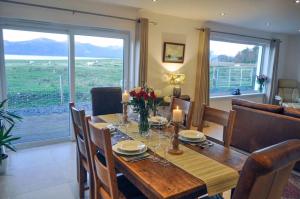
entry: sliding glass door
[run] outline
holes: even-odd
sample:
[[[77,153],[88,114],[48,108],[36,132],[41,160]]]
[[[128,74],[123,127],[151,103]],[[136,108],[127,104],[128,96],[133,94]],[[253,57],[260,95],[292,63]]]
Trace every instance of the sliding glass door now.
[[[96,87],[105,87],[109,86],[118,87],[123,87],[123,50],[124,48],[123,43],[123,39],[94,36],[78,35],[74,35],[75,45],[75,100],[78,107],[83,108],[90,114],[91,108],[91,97],[90,92],[91,88]]]
[[[69,114],[68,110],[69,92],[68,67],[68,35],[52,33],[29,31],[24,31],[9,29],[4,29],[3,32],[5,63],[6,78],[8,105],[8,109],[18,114],[23,117],[22,122],[18,123],[14,129],[13,134],[22,138],[17,141],[19,143],[30,142],[67,137],[70,135],[69,126]]]
[[[70,126],[70,116],[68,108],[68,103],[73,100],[78,108],[85,109],[88,114],[91,112],[91,101],[90,90],[94,87],[114,86],[121,87],[127,86],[129,73],[129,34],[121,32],[85,28],[74,26],[67,26],[48,24],[38,24],[25,21],[24,23],[14,22],[8,22],[0,25],[0,65],[0,98],[4,99],[8,99],[8,109],[18,114],[23,117],[22,122],[18,123],[13,130],[13,134],[21,137],[15,144],[29,144],[50,142],[54,141],[71,139],[72,133]],[[1,47],[3,43],[3,50]]]

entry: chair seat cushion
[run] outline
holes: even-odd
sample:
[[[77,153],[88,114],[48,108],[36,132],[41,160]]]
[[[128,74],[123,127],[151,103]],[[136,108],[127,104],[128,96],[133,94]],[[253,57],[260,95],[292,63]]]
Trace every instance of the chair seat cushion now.
[[[130,181],[123,175],[121,175],[117,177],[117,181],[119,190],[126,199],[145,199],[148,197],[145,197]]]

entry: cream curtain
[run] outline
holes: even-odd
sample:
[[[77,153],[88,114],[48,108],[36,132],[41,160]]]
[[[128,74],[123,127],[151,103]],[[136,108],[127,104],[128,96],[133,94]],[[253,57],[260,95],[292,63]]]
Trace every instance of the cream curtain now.
[[[269,58],[270,68],[272,72],[272,76],[270,80],[270,83],[269,90],[267,94],[267,101],[269,104],[273,104],[275,100],[275,95],[277,94],[278,80],[277,76],[278,74],[278,64],[279,54],[280,44],[280,40],[276,39],[272,39],[270,43],[270,53]]]
[[[210,41],[210,29],[206,28],[202,29],[204,30],[200,30],[199,34],[198,53],[198,59],[196,75],[195,97],[194,101],[193,122],[193,126],[198,126],[199,118],[201,110],[201,107],[203,103],[208,105],[209,103],[209,53],[210,49],[209,45]]]
[[[135,39],[136,37],[135,44],[135,55],[136,59],[135,60],[137,70],[138,68],[139,73],[138,82],[139,86],[143,86],[147,81],[147,75],[148,55],[148,34],[149,24],[149,20],[145,18],[141,18],[137,21],[136,28],[136,32]]]

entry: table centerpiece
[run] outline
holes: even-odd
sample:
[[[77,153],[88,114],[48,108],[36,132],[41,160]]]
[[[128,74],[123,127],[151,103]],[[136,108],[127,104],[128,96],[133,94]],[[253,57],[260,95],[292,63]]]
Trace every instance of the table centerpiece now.
[[[157,97],[155,93],[154,89],[145,86],[143,87],[137,87],[131,90],[130,93],[131,99],[129,103],[133,108],[132,107],[133,112],[138,113],[139,115],[139,125],[138,123],[139,128],[139,132],[143,137],[143,135],[147,135],[150,127],[148,119],[149,117],[149,112],[154,108],[156,99]]]

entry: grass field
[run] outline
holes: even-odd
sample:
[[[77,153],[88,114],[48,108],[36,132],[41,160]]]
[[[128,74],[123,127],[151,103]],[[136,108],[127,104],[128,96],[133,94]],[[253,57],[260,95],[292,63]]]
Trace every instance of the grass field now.
[[[64,104],[69,101],[69,90],[68,63],[67,59],[21,60],[15,60],[9,59],[5,61],[6,70],[6,74],[8,90],[9,106],[12,109],[30,107],[37,107],[53,105],[60,105],[62,96]],[[92,87],[99,86],[119,86],[122,84],[123,74],[123,68],[122,59],[76,59],[75,70],[75,78],[76,100],[78,102],[84,102],[90,100],[90,96],[89,92]]]

